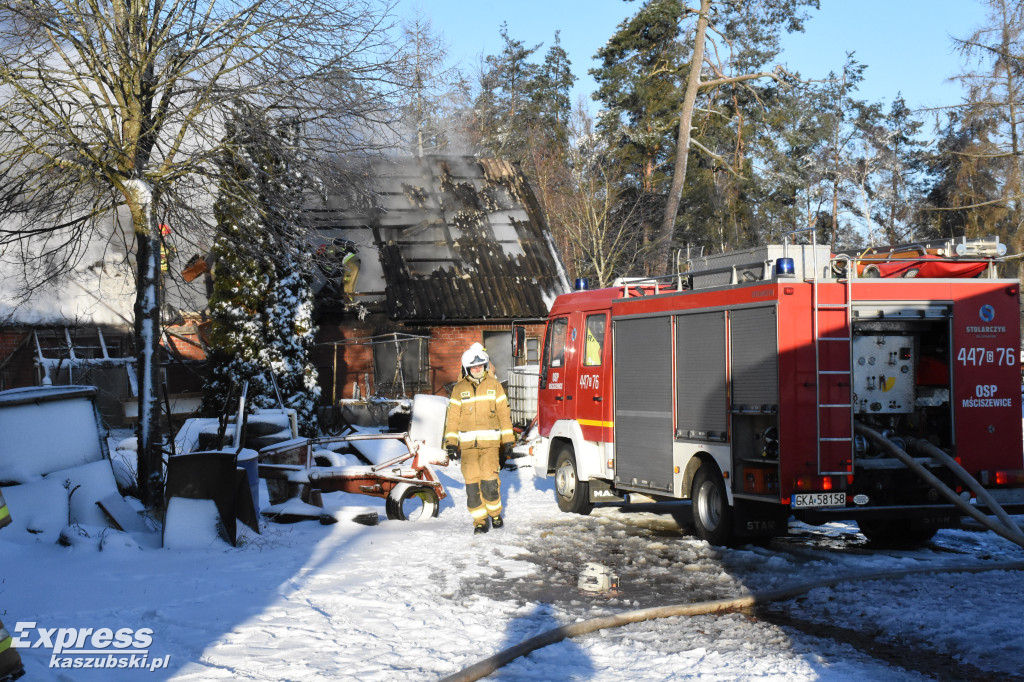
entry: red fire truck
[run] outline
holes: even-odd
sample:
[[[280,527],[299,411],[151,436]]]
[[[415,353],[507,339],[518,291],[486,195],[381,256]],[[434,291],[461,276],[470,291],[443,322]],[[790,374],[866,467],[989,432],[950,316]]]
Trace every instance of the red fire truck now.
[[[862,430],[881,434],[966,499],[963,484],[928,453],[931,446],[948,453],[987,488],[1023,489],[1019,281],[996,278],[996,261],[1006,248],[991,241],[932,243],[910,252],[831,254],[825,246],[773,246],[701,259],[686,273],[665,278],[626,280],[611,288],[577,291],[559,296],[551,307],[542,353],[538,394],[538,432],[533,453],[538,472],[555,477],[556,499],[562,511],[588,514],[595,503],[624,501],[627,494],[638,493],[655,500],[691,500],[697,535],[715,544],[729,544],[737,538],[785,535],[790,516],[813,524],[855,519],[864,535],[874,541],[913,545],[929,539],[938,528],[958,525],[961,512]],[[919,276],[918,261],[939,277]],[[1020,504],[1006,507],[1011,513],[1024,511]]]

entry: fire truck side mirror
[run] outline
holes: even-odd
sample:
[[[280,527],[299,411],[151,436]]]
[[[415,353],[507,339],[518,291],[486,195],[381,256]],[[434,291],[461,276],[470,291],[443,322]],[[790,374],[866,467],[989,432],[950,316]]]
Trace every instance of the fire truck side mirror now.
[[[526,331],[525,327],[519,326],[514,326],[512,330],[512,356],[516,359],[522,359],[526,357]]]

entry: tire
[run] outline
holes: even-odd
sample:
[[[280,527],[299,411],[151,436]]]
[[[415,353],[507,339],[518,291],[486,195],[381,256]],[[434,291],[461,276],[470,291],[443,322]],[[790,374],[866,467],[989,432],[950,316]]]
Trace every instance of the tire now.
[[[385,506],[387,518],[393,520],[423,521],[432,518],[437,518],[439,511],[439,498],[434,488],[406,483],[400,483],[393,488],[387,497]]]
[[[871,520],[858,520],[858,526],[860,531],[873,546],[887,548],[898,548],[911,549],[923,545],[933,538],[939,528],[913,528],[910,519],[873,519]]]
[[[698,537],[714,545],[727,546],[733,539],[733,510],[729,505],[723,478],[714,466],[704,463],[698,470],[691,488],[691,496],[694,528]]]
[[[565,512],[587,515],[594,509],[590,499],[589,483],[579,479],[577,464],[571,446],[562,445],[556,456],[555,473],[555,496],[559,509]]]

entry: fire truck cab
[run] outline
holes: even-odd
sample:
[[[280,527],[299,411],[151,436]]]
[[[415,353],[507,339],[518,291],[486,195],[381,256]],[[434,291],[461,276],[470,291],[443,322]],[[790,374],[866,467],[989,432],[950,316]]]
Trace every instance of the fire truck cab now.
[[[825,246],[770,246],[701,259],[685,273],[665,278],[623,281],[610,288],[559,295],[551,308],[543,345],[538,392],[538,434],[532,450],[538,472],[555,477],[556,499],[562,511],[588,514],[595,503],[622,502],[633,492],[658,500],[692,500],[696,534],[714,544],[728,544],[739,538],[786,535],[790,515],[810,523],[855,519],[870,541],[912,545],[929,539],[938,528],[958,525],[961,513],[892,453],[896,446],[965,498],[964,486],[933,454],[936,448],[950,455],[988,488],[1019,493],[1024,484],[1022,452],[1019,282],[996,277],[992,242],[947,242],[919,247],[920,253],[831,254]],[[916,276],[924,265],[937,277]]]

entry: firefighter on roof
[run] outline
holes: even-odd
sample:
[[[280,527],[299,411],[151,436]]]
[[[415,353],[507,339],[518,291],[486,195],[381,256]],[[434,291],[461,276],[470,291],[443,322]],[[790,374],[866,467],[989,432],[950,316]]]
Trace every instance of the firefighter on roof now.
[[[165,274],[169,272],[169,262],[175,258],[176,250],[170,240],[171,230],[168,224],[162,222],[159,226],[160,234],[160,269]]]
[[[468,509],[473,519],[474,533],[486,533],[490,527],[499,528],[503,527],[499,472],[499,452],[511,450],[514,439],[510,410],[505,392],[493,374],[487,371],[489,357],[481,344],[475,342],[461,357],[463,376],[452,389],[445,422],[445,447],[451,459],[460,459],[461,469],[465,478]]]
[[[325,269],[329,289],[332,295],[341,300],[352,303],[361,262],[356,252],[357,250],[355,243],[346,239],[334,239],[331,244],[321,248],[322,252],[328,259],[328,263]]]

